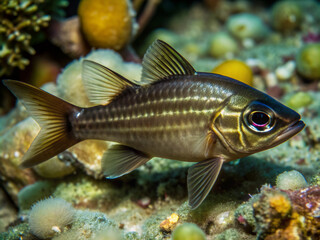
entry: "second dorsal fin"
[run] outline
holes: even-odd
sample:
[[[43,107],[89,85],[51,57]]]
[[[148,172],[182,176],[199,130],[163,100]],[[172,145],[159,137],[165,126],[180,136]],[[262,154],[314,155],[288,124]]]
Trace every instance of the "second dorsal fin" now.
[[[143,59],[142,66],[143,64],[142,75],[142,81],[150,83],[163,79],[169,76],[178,75],[195,75],[195,70],[188,61],[170,46],[166,43],[160,40],[156,40],[149,48]]]
[[[84,60],[83,63],[82,73],[82,77],[83,83],[90,101],[97,104],[105,104],[109,103],[112,99],[121,93],[125,88],[136,85],[136,84],[130,81],[124,77],[119,74],[100,64],[89,60]]]

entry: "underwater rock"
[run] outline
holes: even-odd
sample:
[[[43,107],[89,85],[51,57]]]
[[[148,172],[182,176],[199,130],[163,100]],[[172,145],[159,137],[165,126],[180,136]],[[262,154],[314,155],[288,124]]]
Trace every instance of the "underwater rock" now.
[[[18,198],[18,205],[20,210],[26,210],[28,209],[34,204],[38,201],[45,199],[51,197],[49,196],[53,193],[55,186],[56,185],[52,182],[46,181],[38,181],[33,184],[29,185],[25,187],[20,190],[17,196]]]
[[[0,225],[0,233],[5,231],[8,225],[14,221],[17,217],[17,209],[13,205],[9,199],[7,195],[3,190],[4,189],[0,189],[0,204],[1,202],[0,209],[0,214],[1,218]],[[0,234],[0,238],[1,240],[1,236]]]
[[[40,130],[37,124],[33,119],[29,117],[22,121],[16,125],[9,129],[1,135],[0,140],[0,174],[3,181],[3,185],[14,201],[17,202],[17,195],[21,188],[27,185],[35,182],[38,178],[31,169],[20,170],[19,166],[22,155],[26,152],[38,131]]]
[[[73,173],[75,171],[75,167],[69,162],[63,162],[56,156],[44,162],[38,165],[37,165],[33,168],[38,175],[44,178],[61,178],[68,175]],[[89,151],[83,151],[86,153]]]
[[[218,32],[213,35],[209,44],[210,45],[209,50],[210,55],[217,58],[229,57],[229,58],[233,56],[239,49],[238,43],[227,33],[223,32]]]
[[[290,79],[291,79],[294,74],[296,67],[295,62],[293,61],[289,61],[283,65],[278,67],[275,71],[275,74],[278,80],[282,81],[286,81]]]
[[[137,25],[134,18],[135,12],[132,7],[130,1],[124,0],[107,0],[109,1],[99,0],[94,1],[86,0],[82,0],[79,5],[78,9],[78,13],[81,23],[81,27],[85,37],[91,46],[97,48],[109,48],[117,51],[123,49],[131,40],[137,29]]]
[[[219,234],[214,236],[214,240],[247,240],[252,239],[252,240],[256,239],[255,236],[244,235],[244,234],[239,232],[236,228],[231,228]]]
[[[303,11],[296,1],[289,0],[289,1],[285,0],[283,1],[279,1],[275,3],[272,9],[271,16],[272,24],[275,29],[281,32],[287,33],[297,29],[301,26],[302,21],[303,17]]]
[[[253,73],[250,67],[245,63],[239,60],[233,59],[235,60],[229,60],[225,61],[214,68],[211,72],[214,73],[230,77],[238,80],[242,82],[251,86],[253,85]]]
[[[245,39],[260,40],[264,38],[268,32],[268,29],[264,22],[261,19],[261,18],[253,14],[247,13],[239,13],[241,14],[237,14],[230,16],[227,22],[227,24],[226,22],[228,31],[234,36],[239,39]]]
[[[41,239],[45,239],[50,238],[64,231],[67,226],[72,224],[75,220],[75,211],[71,204],[62,199],[56,198],[50,198],[38,202],[33,206],[29,214],[29,220],[30,232],[32,233]]]
[[[308,44],[302,47],[299,51],[296,57],[297,70],[299,74],[300,74],[305,78],[309,80],[318,81],[320,80],[320,43],[311,43],[313,44]]]
[[[60,47],[62,51],[71,57],[78,58],[85,55],[89,53],[90,49],[87,43],[84,39],[83,35],[80,29],[80,21],[78,16],[74,16],[67,19],[60,21],[52,21],[49,27],[49,37],[52,43]]]
[[[53,238],[53,240],[79,240],[96,239],[100,235],[102,231],[116,231],[116,223],[112,220],[108,218],[105,214],[98,212],[94,212],[86,210],[83,211],[78,209],[75,213],[74,220],[71,228]]]

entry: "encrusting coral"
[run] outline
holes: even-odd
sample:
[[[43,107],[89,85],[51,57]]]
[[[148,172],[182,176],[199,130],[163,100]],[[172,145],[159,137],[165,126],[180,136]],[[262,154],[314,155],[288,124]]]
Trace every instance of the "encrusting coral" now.
[[[319,201],[320,191],[320,186],[310,186],[312,187],[302,188],[298,190],[281,190],[268,187],[263,187],[260,194],[253,196],[253,199],[249,201],[249,206],[245,203],[247,211],[252,213],[248,215],[243,215],[241,210],[237,210],[236,216],[239,223],[246,227],[246,224],[250,224],[253,228],[253,232],[257,232],[258,239],[276,240],[277,239],[291,239],[295,240],[304,239],[318,239],[320,235],[320,213],[320,205]],[[253,215],[255,221],[251,221]]]
[[[0,4],[0,67],[1,65],[0,76],[11,73],[14,68],[24,69],[29,63],[28,55],[32,55],[35,54],[35,50],[32,46],[33,43],[39,41],[43,36],[36,34],[43,28],[48,26],[51,19],[50,14],[61,16],[63,13],[60,8],[68,5],[67,1],[63,0],[56,1],[32,0],[18,1],[20,0],[3,0]]]

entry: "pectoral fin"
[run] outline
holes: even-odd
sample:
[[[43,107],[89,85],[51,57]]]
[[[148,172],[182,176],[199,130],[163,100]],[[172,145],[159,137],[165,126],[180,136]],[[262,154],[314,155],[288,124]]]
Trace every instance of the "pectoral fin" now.
[[[144,164],[152,158],[144,153],[130,147],[118,144],[111,146],[111,147],[104,155],[102,161],[102,169],[106,177],[110,179],[116,178],[128,173],[132,171],[140,166]]]
[[[203,201],[206,197],[210,191],[216,180],[223,164],[223,160],[219,158],[211,159],[202,161],[196,164],[189,168],[188,175],[188,186],[189,204],[191,207],[193,209],[197,208]]]

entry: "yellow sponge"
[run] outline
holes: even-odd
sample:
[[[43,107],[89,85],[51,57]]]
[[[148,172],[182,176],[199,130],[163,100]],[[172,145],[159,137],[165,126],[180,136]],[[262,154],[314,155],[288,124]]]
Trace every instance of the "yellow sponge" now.
[[[133,19],[132,16],[134,12],[128,0],[82,0],[79,5],[78,12],[81,24],[81,27],[85,37],[91,46],[97,48],[109,48],[115,50],[121,50],[130,41],[132,34]]]
[[[253,85],[253,75],[252,71],[248,65],[247,65],[243,62],[239,60],[227,60],[222,63],[214,68],[211,73],[214,73],[222,75],[233,78],[251,86]]]

